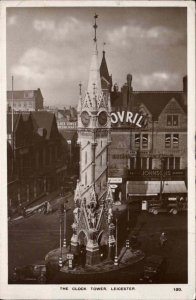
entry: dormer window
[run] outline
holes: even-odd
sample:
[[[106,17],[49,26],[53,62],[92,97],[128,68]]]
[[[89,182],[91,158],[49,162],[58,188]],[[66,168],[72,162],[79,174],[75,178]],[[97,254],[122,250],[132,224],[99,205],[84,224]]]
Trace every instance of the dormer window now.
[[[32,98],[33,96],[33,91],[24,91],[24,98]]]
[[[167,126],[178,126],[178,115],[167,115]]]

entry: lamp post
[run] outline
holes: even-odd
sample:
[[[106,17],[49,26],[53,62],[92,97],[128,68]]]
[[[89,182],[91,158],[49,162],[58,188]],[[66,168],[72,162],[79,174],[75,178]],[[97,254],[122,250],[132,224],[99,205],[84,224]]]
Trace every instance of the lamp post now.
[[[129,225],[130,221],[130,216],[129,203],[127,203],[127,228],[126,228],[128,232],[130,229]]]
[[[63,238],[63,247],[67,248],[66,247],[66,205],[64,202],[64,223]]]
[[[160,182],[160,199],[159,197],[160,203],[162,201],[162,197],[163,187],[163,167],[164,159],[162,156],[161,161],[161,167]]]
[[[118,266],[118,207],[116,210],[116,237],[115,252],[114,265],[117,266]]]
[[[62,220],[64,212],[64,205],[61,203],[59,211],[60,223],[60,250],[59,263],[59,267],[62,267],[63,266],[62,253]]]

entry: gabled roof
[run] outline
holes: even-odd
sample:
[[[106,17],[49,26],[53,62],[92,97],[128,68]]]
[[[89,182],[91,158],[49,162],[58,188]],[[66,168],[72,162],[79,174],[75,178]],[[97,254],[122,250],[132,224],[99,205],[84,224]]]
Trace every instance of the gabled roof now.
[[[38,112],[31,112],[33,123],[35,129],[41,128],[45,128],[47,130],[46,139],[49,139],[51,134],[52,126],[53,128],[53,123],[55,119],[55,115],[52,113],[45,111],[40,111]]]
[[[133,106],[136,108],[140,106],[143,103],[150,112],[151,113],[154,120],[158,120],[158,118],[162,111],[172,98],[176,99],[176,100],[185,112],[186,112],[186,107],[182,105],[183,101],[184,94],[183,91],[133,91],[131,94],[131,98],[133,102]],[[123,96],[121,92],[112,92],[111,95],[111,105],[113,109],[113,110],[118,109],[122,107],[122,96]]]
[[[77,132],[73,130],[68,130],[70,131],[63,129],[59,129],[60,134],[64,137],[63,138],[67,140],[68,142],[68,140],[72,140],[77,134]]]
[[[185,109],[186,108],[182,106],[182,100],[183,92],[179,91],[180,92],[173,92],[169,91],[167,92],[163,91],[157,92],[138,92],[134,91],[133,93],[133,97],[134,105],[139,105],[143,103],[151,113],[155,121],[156,120],[157,120],[162,111],[172,98],[176,99],[176,100],[183,109]]]

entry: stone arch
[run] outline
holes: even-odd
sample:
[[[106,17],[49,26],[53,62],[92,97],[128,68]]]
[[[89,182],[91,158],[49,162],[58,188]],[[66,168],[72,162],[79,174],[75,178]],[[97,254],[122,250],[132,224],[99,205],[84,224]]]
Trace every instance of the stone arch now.
[[[100,254],[103,260],[107,258],[108,252],[108,237],[107,233],[103,230],[101,231],[100,232],[97,238],[97,242],[99,247]]]
[[[84,230],[80,230],[78,234],[78,241],[79,245],[85,245],[86,247],[88,240],[88,235],[86,231]]]

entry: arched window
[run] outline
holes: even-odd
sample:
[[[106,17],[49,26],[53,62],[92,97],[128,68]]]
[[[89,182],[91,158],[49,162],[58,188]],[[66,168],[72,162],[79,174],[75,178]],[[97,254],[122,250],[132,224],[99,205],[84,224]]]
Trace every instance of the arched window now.
[[[85,164],[87,164],[87,151],[85,151]]]

